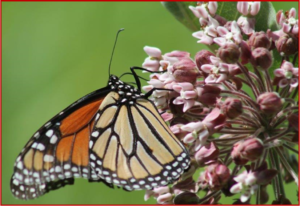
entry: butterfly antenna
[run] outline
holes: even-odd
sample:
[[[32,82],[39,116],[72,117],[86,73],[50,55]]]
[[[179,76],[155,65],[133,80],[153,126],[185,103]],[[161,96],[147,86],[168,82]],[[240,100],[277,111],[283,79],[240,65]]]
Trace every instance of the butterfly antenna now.
[[[123,28],[122,28],[118,30],[115,40],[114,46],[112,52],[110,61],[109,66],[109,77],[110,75],[110,71],[112,60],[116,45],[119,33],[125,29]]]

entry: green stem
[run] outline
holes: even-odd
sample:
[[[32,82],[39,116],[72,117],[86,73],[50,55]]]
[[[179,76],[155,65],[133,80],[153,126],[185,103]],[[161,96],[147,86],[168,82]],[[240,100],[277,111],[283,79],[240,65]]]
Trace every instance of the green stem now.
[[[284,156],[284,155],[280,149],[276,148],[274,148],[279,155],[281,160],[282,164],[285,168],[290,174],[294,179],[294,180],[298,187],[298,177],[296,173],[295,173],[293,169],[288,162]]]
[[[281,194],[284,197],[286,197],[284,188],[282,175],[280,171],[281,171],[280,165],[280,161],[277,154],[278,154],[278,150],[276,153],[276,148],[272,148],[271,150],[270,148],[270,154],[272,154],[273,158],[272,158],[274,161],[275,167],[278,172],[277,177],[279,189],[279,194],[278,198]]]

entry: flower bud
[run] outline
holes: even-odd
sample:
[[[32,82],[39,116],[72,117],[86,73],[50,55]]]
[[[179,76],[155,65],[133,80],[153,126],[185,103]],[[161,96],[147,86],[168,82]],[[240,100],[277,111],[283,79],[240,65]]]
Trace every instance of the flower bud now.
[[[208,183],[208,187],[213,190],[217,190],[220,189],[226,184],[230,177],[230,171],[226,165],[220,163],[216,163],[208,166],[205,171],[205,178]]]
[[[280,98],[279,94],[275,92],[268,92],[261,94],[257,99],[257,104],[258,102],[261,111],[267,114],[272,114],[277,112],[280,110],[281,110],[284,100]]]
[[[295,133],[292,137],[291,139],[293,143],[294,142],[298,143],[299,141],[299,135],[298,131],[296,132]]]
[[[298,113],[292,113],[294,114],[290,114],[287,119],[288,119],[289,125],[289,126],[293,128],[297,131],[298,131],[299,127],[299,117]]]
[[[198,101],[202,103],[203,104],[211,105],[215,104],[220,95],[221,89],[218,87],[210,85],[205,85],[202,87],[198,87],[196,88],[198,93]]]
[[[196,69],[196,64],[189,58],[184,58],[173,64],[172,72],[176,82],[187,82],[194,83],[199,75],[200,74],[197,68]]]
[[[198,204],[200,200],[198,196],[197,195],[197,194],[190,192],[184,192],[178,195],[174,198],[173,203],[177,205],[178,204],[190,205],[191,204]]]
[[[240,141],[235,144],[231,153],[232,158],[234,162],[238,165],[242,165],[246,163],[248,160],[253,161],[257,160],[262,155],[264,148],[263,144],[261,140],[257,138],[251,138],[244,140]]]
[[[273,61],[272,56],[268,49],[262,47],[258,47],[252,51],[251,63],[255,66],[257,66],[265,70],[267,70],[272,65]]]
[[[177,181],[173,186],[173,192],[175,195],[179,195],[181,193],[185,191],[193,192],[197,192],[198,191],[198,187],[192,176],[192,173],[189,177],[181,181],[182,178],[181,178],[178,183]],[[195,172],[195,168],[194,171],[192,172]]]
[[[256,48],[261,47],[268,49],[271,47],[272,42],[265,33],[266,32],[261,31],[260,32],[256,32],[251,35],[248,41],[248,45],[252,48]]]
[[[227,98],[224,103],[223,106],[223,111],[226,115],[228,118],[233,119],[237,117],[241,114],[243,113],[242,104],[241,100],[232,98]]]
[[[202,50],[198,52],[197,53],[195,56],[195,61],[197,66],[199,70],[201,70],[201,66],[205,64],[212,64],[211,59],[210,61],[210,56],[215,56],[214,54],[209,51],[205,50]]]
[[[236,63],[238,61],[241,54],[241,53],[238,46],[236,44],[232,43],[226,43],[219,48],[217,52],[217,56],[224,62],[230,64]]]
[[[224,185],[224,187],[222,189],[223,194],[227,197],[233,196],[234,194],[230,192],[230,188],[237,183],[233,178],[233,176],[231,176],[228,181],[226,185]]]
[[[195,154],[195,159],[200,167],[201,167],[217,159],[219,154],[219,150],[215,145],[213,142],[211,142],[201,147]]]
[[[260,204],[266,204],[268,202],[269,198],[268,192],[267,191],[266,186],[262,186],[260,190]]]
[[[254,171],[254,175],[256,179],[256,183],[260,185],[265,185],[269,184],[274,177],[278,174],[277,170],[273,169],[264,169],[266,170],[258,171]]]
[[[275,45],[278,51],[282,56],[286,56],[293,55],[297,52],[298,52],[298,39],[295,37],[291,35],[286,34],[284,35],[279,37],[279,38],[275,43]]]
[[[278,199],[275,200],[271,203],[274,205],[291,205],[292,204],[291,201],[284,196],[282,195],[280,195]]]
[[[242,40],[240,44],[241,52],[241,63],[243,64],[247,64],[251,58],[252,54],[251,55],[251,50],[248,44],[243,40]]]

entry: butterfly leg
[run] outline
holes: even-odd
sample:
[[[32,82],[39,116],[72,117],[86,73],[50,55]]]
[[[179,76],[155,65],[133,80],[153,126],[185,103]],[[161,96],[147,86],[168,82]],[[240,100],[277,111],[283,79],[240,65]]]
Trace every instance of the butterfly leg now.
[[[163,73],[166,71],[158,71],[154,72],[150,70],[144,69],[146,68],[138,67],[135,66],[130,68],[131,72],[133,75],[135,79],[136,83],[137,86],[139,91],[141,91],[141,84],[139,78],[140,77],[136,74],[135,70],[139,70],[146,71],[150,73]],[[149,97],[151,95],[150,93]]]

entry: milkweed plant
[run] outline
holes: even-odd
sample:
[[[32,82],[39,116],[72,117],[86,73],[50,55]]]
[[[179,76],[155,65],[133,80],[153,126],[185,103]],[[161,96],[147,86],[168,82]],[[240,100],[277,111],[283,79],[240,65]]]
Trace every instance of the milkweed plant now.
[[[145,201],[154,196],[158,204],[219,204],[221,197],[231,198],[233,204],[262,204],[266,203],[279,204],[290,204],[289,196],[293,195],[298,196],[296,189],[288,193],[285,189],[285,184],[292,183],[298,185],[298,51],[298,21],[295,7],[286,12],[281,10],[276,13],[270,2],[164,2],[163,5],[179,20],[189,28],[193,30],[192,36],[197,39],[197,43],[207,45],[209,50],[201,50],[192,57],[189,52],[176,50],[164,54],[158,47],[145,46],[144,50],[148,56],[143,63],[143,67],[155,73],[149,73],[150,79],[147,85],[142,88],[147,92],[154,88],[163,88],[168,90],[154,90],[152,99],[172,131],[185,145],[190,155],[192,162],[190,167],[174,185],[159,187],[145,192]],[[274,196],[268,196],[272,192]]]

